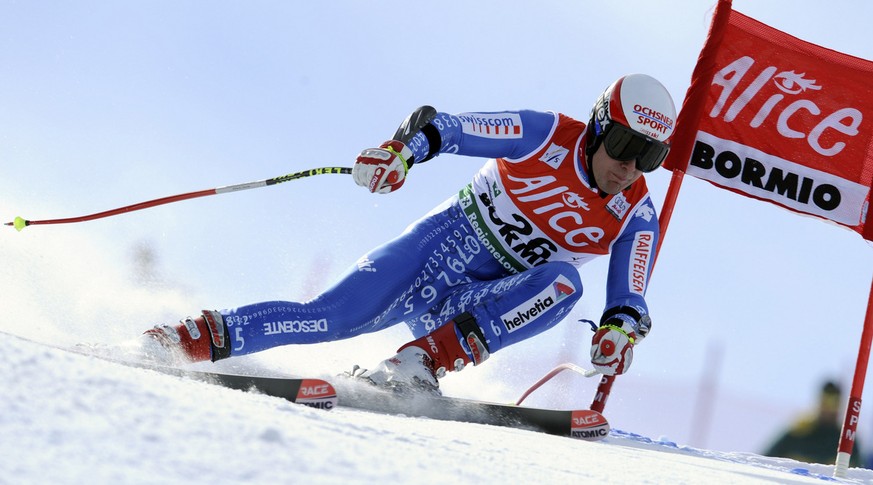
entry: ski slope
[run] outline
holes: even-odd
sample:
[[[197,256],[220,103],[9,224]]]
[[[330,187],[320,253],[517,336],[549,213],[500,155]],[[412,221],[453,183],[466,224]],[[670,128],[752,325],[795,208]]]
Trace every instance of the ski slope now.
[[[0,407],[0,484],[80,483],[111,484],[316,483],[546,483],[781,483],[873,483],[872,470],[850,469],[846,479],[832,480],[832,466],[807,464],[744,453],[714,452],[616,430],[602,442],[591,443],[526,431],[480,425],[384,415],[340,408],[325,412],[267,397],[132,368],[68,352],[0,334],[0,386],[5,391]],[[234,370],[265,372],[251,364]]]

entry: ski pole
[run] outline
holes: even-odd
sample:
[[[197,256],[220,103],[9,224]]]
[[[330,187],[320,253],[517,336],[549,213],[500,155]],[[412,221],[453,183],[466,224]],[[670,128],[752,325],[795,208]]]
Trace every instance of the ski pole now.
[[[351,174],[352,169],[347,167],[323,167],[300,171],[264,180],[221,187],[179,194],[151,200],[88,215],[67,218],[39,220],[26,220],[20,217],[16,217],[13,222],[8,222],[3,225],[14,227],[18,232],[27,226],[34,225],[75,223],[98,219],[190,199],[269,186],[316,175],[327,174]]]
[[[565,370],[571,370],[585,377],[593,377],[600,373],[596,370],[587,370],[573,363],[564,363],[555,367],[523,393],[523,395],[517,400],[516,405],[520,405],[529,395],[555,376]]]

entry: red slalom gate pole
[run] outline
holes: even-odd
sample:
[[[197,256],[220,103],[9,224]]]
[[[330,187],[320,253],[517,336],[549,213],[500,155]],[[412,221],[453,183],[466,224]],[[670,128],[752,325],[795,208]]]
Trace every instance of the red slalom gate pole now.
[[[855,438],[860,415],[861,404],[873,336],[873,281],[871,287],[865,320],[860,342],[854,375],[845,417],[838,446],[837,455],[835,462],[834,477],[843,478],[846,474],[855,442]]]

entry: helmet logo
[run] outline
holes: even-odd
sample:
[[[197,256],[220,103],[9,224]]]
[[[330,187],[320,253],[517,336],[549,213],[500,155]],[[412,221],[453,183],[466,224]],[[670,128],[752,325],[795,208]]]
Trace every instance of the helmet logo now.
[[[597,115],[597,119],[604,122],[608,120],[607,113],[607,109],[605,105],[598,107]]]
[[[660,134],[664,134],[673,129],[674,120],[663,113],[647,106],[636,104],[633,109],[633,113],[637,115],[637,124],[644,128],[644,132],[648,129],[652,130]]]

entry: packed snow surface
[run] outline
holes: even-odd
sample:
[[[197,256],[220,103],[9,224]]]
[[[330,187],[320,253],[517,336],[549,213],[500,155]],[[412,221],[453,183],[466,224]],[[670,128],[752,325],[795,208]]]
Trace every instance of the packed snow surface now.
[[[339,407],[331,411],[312,409],[275,398],[124,366],[2,334],[0,385],[5,393],[0,405],[0,484],[46,483],[456,483],[461,480],[470,483],[782,483],[873,483],[873,470],[850,469],[847,479],[834,480],[832,466],[807,464],[746,453],[713,452],[615,429],[605,440],[593,443],[528,431],[498,427],[378,414]],[[226,366],[226,370],[263,373],[270,370],[250,361],[246,365]]]

